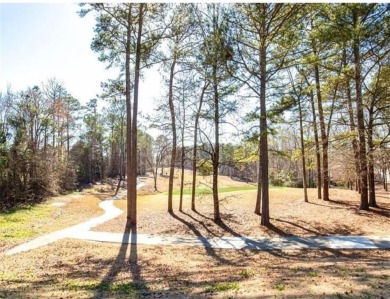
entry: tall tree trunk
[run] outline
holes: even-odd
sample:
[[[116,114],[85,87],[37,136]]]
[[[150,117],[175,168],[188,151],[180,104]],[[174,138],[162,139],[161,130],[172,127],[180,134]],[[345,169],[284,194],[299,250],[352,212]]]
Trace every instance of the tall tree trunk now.
[[[355,35],[353,39],[353,55],[355,70],[355,84],[356,92],[357,114],[359,145],[360,178],[361,189],[360,200],[360,210],[369,210],[368,199],[367,176],[367,167],[366,146],[365,133],[364,114],[364,110],[362,92],[362,80],[361,76],[360,53],[360,44],[359,37]],[[357,12],[354,10],[352,15],[355,32],[358,32],[359,22]]]
[[[67,150],[66,148],[67,154],[67,160],[69,163],[70,153],[70,118],[70,100],[68,97],[67,101],[67,105],[66,120],[66,136]]]
[[[298,97],[299,118],[300,126],[300,135],[301,147],[302,163],[303,179],[304,197],[304,201],[308,203],[307,184],[306,168],[305,157],[304,137],[303,135],[303,119],[302,112],[301,101]]]
[[[320,149],[318,132],[315,107],[314,99],[314,95],[312,91],[310,93],[311,100],[311,104],[313,120],[313,127],[315,143],[316,155],[316,165],[317,171],[316,169],[317,175],[317,197],[318,199],[322,199],[322,177],[321,172],[322,174],[321,167],[321,156]]]
[[[184,142],[185,122],[186,118],[185,113],[185,108],[184,93],[184,89],[183,91],[183,97],[182,102],[183,106],[182,107],[183,111],[183,115],[181,133],[181,172],[180,191],[180,196],[179,207],[179,211],[182,212],[183,202],[183,198],[184,178],[184,163],[185,159]]]
[[[99,142],[100,162],[100,178],[103,179],[105,178],[105,166],[103,152],[103,143],[101,139]]]
[[[56,97],[54,94],[52,109],[52,129],[53,127],[52,134],[52,140],[53,152],[53,156],[56,156],[55,145],[56,147],[56,125],[55,116],[57,107],[56,102]]]
[[[183,199],[184,181],[184,160],[185,158],[183,152],[184,154],[184,147],[182,147],[181,164],[181,173],[180,188],[180,192],[179,207],[179,211],[182,212],[183,208]],[[182,144],[183,146],[183,143]]]
[[[193,153],[192,168],[193,173],[192,174],[192,189],[191,206],[191,210],[194,211],[196,210],[195,202],[196,180],[197,166],[196,168],[197,158],[197,138],[199,122],[199,119],[203,103],[205,92],[210,83],[206,81],[201,93],[199,104],[195,118],[194,131]]]
[[[143,29],[143,23],[144,5],[147,5],[140,2],[139,7],[138,28],[137,33],[136,56],[135,67],[134,90],[133,112],[132,117],[132,121],[131,152],[132,160],[131,158],[130,181],[131,185],[127,187],[130,187],[131,201],[130,224],[136,224],[137,220],[137,155],[137,125],[138,103],[139,83],[140,71],[141,49],[141,40]]]
[[[119,166],[119,178],[117,187],[114,195],[116,196],[118,194],[120,187],[121,183],[123,180],[123,172],[124,154],[124,131],[123,133],[124,127],[123,118],[121,118],[120,129],[120,147]]]
[[[326,132],[325,123],[322,104],[322,98],[319,73],[319,67],[317,62],[315,62],[314,65],[315,80],[317,99],[317,103],[319,116],[320,126],[321,137],[322,151],[322,166],[323,194],[323,200],[328,202],[329,198],[329,182],[328,159],[328,140]],[[317,57],[317,51],[313,45],[313,52]]]
[[[261,122],[262,124],[261,117],[260,115],[259,124],[260,130],[258,149],[258,156],[259,158],[257,166],[257,187],[256,202],[254,214],[261,215],[261,211],[262,193],[263,192],[262,187],[262,163],[261,159],[262,147],[261,143],[262,139]],[[265,46],[260,41],[259,48],[260,49],[258,58],[260,62],[260,64],[264,56],[262,52],[262,51],[266,52]],[[258,33],[260,40],[264,42],[262,39],[264,39],[264,36],[261,36],[266,33],[264,32],[265,28],[265,24],[262,24],[262,26],[261,31],[258,31]],[[260,103],[260,107],[262,107],[262,101],[263,103],[262,94],[260,90],[260,97],[259,101]],[[260,89],[262,90],[263,86],[261,83]],[[265,81],[264,83],[264,89],[265,87]],[[261,110],[260,114],[263,112]],[[263,221],[261,218],[261,222]],[[263,77],[260,78],[263,79]],[[265,103],[265,98],[264,101]],[[268,222],[269,224],[269,219]]]
[[[158,192],[157,185],[157,178],[158,172],[158,168],[156,165],[156,167],[153,171],[154,188],[154,191],[157,192]],[[152,168],[153,170],[153,167]]]
[[[218,179],[219,157],[220,146],[219,141],[219,96],[217,78],[217,66],[215,63],[213,66],[213,78],[214,100],[214,127],[215,133],[214,150],[212,158],[213,174],[213,187],[212,185],[213,193],[214,217],[214,221],[216,222],[221,220],[219,207],[218,188]]]
[[[369,206],[374,207],[378,207],[376,202],[375,187],[374,161],[374,154],[373,133],[373,124],[374,120],[373,111],[374,107],[370,107],[369,110],[369,117],[367,130],[367,134],[368,156],[368,174],[369,196]]]
[[[319,142],[317,124],[315,105],[313,91],[310,91],[310,101],[312,113],[313,121],[313,128],[315,143],[316,154],[317,182],[317,197],[318,199],[322,199],[322,192],[321,165],[321,159]],[[303,74],[306,82],[309,86],[311,84],[310,83],[306,75]]]
[[[354,135],[356,131],[356,125],[355,123],[353,109],[351,92],[349,76],[347,74],[346,81],[346,87],[347,103],[348,111],[350,122],[350,130]],[[358,176],[360,172],[359,167],[359,153],[357,141],[355,136],[353,136],[352,140],[352,144],[354,156],[354,160],[356,176]],[[343,67],[347,67],[346,53],[346,49],[344,47],[343,54]],[[360,188],[358,183],[356,183],[356,184],[356,189]]]
[[[261,175],[260,154],[260,153],[258,150],[259,159],[257,167],[257,181],[258,185],[256,197],[256,203],[254,213],[258,215],[261,215],[261,194],[262,190],[261,186],[262,182]],[[260,149],[260,144],[259,146]],[[260,141],[258,142],[260,143]]]
[[[169,89],[169,94],[168,96],[171,119],[172,137],[172,147],[170,165],[169,183],[168,190],[168,212],[171,213],[173,212],[173,188],[174,170],[176,157],[177,143],[176,123],[175,118],[175,113],[173,99],[173,87],[174,73],[176,62],[176,54],[175,54],[172,62],[170,70]]]
[[[44,156],[46,159],[47,155],[47,144],[48,140],[47,129],[47,125],[45,125],[44,130]]]
[[[259,145],[260,161],[260,166],[259,170],[261,173],[261,185],[257,186],[259,191],[261,187],[262,201],[261,225],[266,226],[270,224],[269,201],[269,189],[268,166],[268,142],[267,121],[266,98],[266,83],[267,79],[266,62],[267,55],[266,37],[265,39],[266,31],[266,24],[264,19],[261,25],[261,30],[260,34],[261,38],[260,53],[260,118],[260,141]]]
[[[130,65],[131,43],[131,3],[129,6],[128,18],[127,22],[128,28],[127,27],[126,46],[125,74],[126,78],[126,114],[126,151],[127,157],[126,161],[127,183],[127,218],[129,222],[131,218],[132,201],[131,191],[131,177],[132,157],[131,153],[132,145],[132,133],[131,98],[131,86],[130,79],[131,81]]]

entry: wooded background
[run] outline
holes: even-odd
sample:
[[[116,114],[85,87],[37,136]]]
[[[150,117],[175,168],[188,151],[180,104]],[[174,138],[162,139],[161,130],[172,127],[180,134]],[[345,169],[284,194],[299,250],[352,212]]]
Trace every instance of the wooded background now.
[[[389,4],[266,4],[156,4],[83,4],[79,15],[92,14],[96,17],[95,36],[90,47],[108,67],[120,67],[118,77],[102,83],[102,93],[84,106],[65,89],[65,84],[55,78],[19,91],[7,90],[0,93],[0,209],[41,200],[50,195],[74,190],[88,184],[108,178],[127,178],[130,218],[136,223],[136,177],[149,173],[157,180],[159,175],[169,175],[168,211],[172,212],[173,181],[175,171],[182,175],[184,169],[193,170],[192,207],[195,211],[196,173],[213,176],[214,220],[219,221],[218,175],[226,175],[259,185],[255,212],[262,215],[262,224],[269,224],[268,184],[302,188],[307,202],[306,187],[317,187],[319,199],[329,200],[329,186],[337,186],[354,189],[361,194],[360,210],[375,206],[375,183],[381,183],[386,190],[390,173],[390,62],[389,58],[390,18]],[[166,89],[156,104],[156,114],[138,119],[138,85],[144,69],[157,65],[164,79]],[[160,135],[154,138],[146,132],[150,128],[159,128]],[[106,104],[104,109],[98,109],[98,101]]]

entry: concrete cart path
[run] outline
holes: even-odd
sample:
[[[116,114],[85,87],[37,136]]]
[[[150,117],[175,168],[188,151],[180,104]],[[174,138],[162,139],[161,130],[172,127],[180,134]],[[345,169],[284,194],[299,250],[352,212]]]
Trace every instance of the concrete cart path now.
[[[307,249],[383,249],[390,248],[390,236],[327,236],[305,237],[215,237],[211,238],[190,236],[166,236],[145,234],[113,233],[105,232],[85,231],[72,238],[101,242],[129,244],[165,246],[198,246],[219,249],[240,249],[263,250],[284,250]]]
[[[48,244],[52,243],[61,239],[68,238],[73,238],[85,232],[90,231],[90,229],[106,222],[115,218],[124,212],[113,205],[113,201],[127,194],[125,191],[114,196],[103,201],[98,206],[103,209],[105,213],[102,215],[91,219],[87,221],[61,230],[55,231],[39,237],[30,241],[17,246],[13,248],[6,252],[7,255],[10,255],[30,250],[35,249]],[[144,183],[137,184],[137,189],[143,187]]]
[[[215,237],[211,238],[191,236],[167,236],[143,234],[96,232],[89,229],[112,219],[113,219],[124,212],[113,205],[114,200],[125,194],[121,194],[101,202],[99,206],[105,211],[104,215],[90,219],[90,220],[80,224],[44,235],[33,240],[15,247],[5,253],[10,255],[38,248],[43,246],[65,238],[69,238],[102,242],[129,244],[164,246],[198,246],[219,249],[241,249],[264,250],[283,250],[308,249],[390,249],[390,236],[337,236],[287,237]],[[144,184],[139,184],[136,188],[141,188]]]

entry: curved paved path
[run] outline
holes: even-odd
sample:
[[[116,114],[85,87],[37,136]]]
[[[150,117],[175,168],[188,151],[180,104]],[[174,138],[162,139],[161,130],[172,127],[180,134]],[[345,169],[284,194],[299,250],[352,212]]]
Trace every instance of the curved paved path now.
[[[390,236],[338,236],[292,237],[217,237],[212,238],[189,236],[162,236],[146,234],[132,234],[85,231],[72,238],[101,242],[147,245],[180,246],[200,246],[217,249],[240,249],[263,250],[284,250],[307,249],[381,249],[390,248]]]
[[[160,236],[144,234],[112,233],[91,231],[90,229],[105,222],[115,218],[124,212],[113,205],[113,201],[125,195],[125,193],[120,194],[103,201],[98,205],[106,212],[102,216],[96,217],[80,224],[44,235],[26,243],[16,246],[5,253],[10,255],[38,248],[65,238],[69,238],[103,242],[135,244],[150,245],[191,246],[201,246],[210,248],[229,249],[274,250],[313,249],[390,249],[390,236],[326,236],[304,237],[258,237],[254,238],[248,237],[217,237],[211,238],[191,236]],[[137,189],[145,185],[142,183],[137,185]]]
[[[92,218],[87,221],[61,230],[55,231],[39,237],[30,241],[17,246],[13,248],[6,252],[7,255],[10,255],[34,249],[52,243],[61,239],[68,238],[78,238],[78,236],[90,231],[94,227],[104,223],[115,218],[124,212],[113,205],[114,200],[118,199],[126,194],[126,192],[122,192],[114,196],[103,201],[98,206],[103,209],[105,213],[100,216]],[[137,185],[137,189],[143,187],[145,183],[140,183]]]

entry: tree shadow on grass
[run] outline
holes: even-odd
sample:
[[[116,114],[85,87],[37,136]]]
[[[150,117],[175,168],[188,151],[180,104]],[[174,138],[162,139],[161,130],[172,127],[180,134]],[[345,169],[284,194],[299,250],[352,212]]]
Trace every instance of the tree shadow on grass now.
[[[276,245],[272,239],[266,239],[272,236],[286,238],[292,238],[294,243],[310,246],[314,242],[306,239],[308,237],[303,237],[295,231],[295,233],[285,227],[286,224],[294,227],[302,231],[305,236],[307,232],[313,237],[318,236],[335,235],[333,234],[350,235],[351,233],[351,227],[338,227],[337,230],[330,230],[325,227],[320,227],[313,229],[307,228],[303,225],[289,221],[277,219],[269,225],[263,228],[268,231],[270,236],[265,238],[264,242],[255,238],[244,236],[235,231],[222,220],[217,222],[212,222],[225,232],[234,237],[240,238],[245,241],[246,246],[242,249],[238,249],[243,256],[247,256],[249,251],[256,252],[254,251],[262,250],[266,251],[270,254],[277,257],[292,258],[299,257],[302,253],[291,252],[293,251],[287,252],[282,248],[275,248]],[[199,223],[210,233],[215,236],[223,238],[225,242],[229,242],[229,237],[227,237],[222,233],[217,234],[200,220],[195,218],[188,213],[182,212],[186,216]],[[339,256],[345,256],[339,252],[341,251],[328,248],[321,248],[321,250],[325,250]],[[194,226],[195,225],[186,221],[186,225]],[[302,249],[304,252],[306,249]]]
[[[185,220],[177,215],[173,212],[170,212],[170,215],[175,219],[181,222],[187,226],[198,238],[203,244],[207,254],[211,256],[215,259],[224,264],[233,265],[235,264],[224,258],[217,254],[216,250],[213,247],[213,246],[206,237],[204,237],[201,233],[195,226],[195,225]]]
[[[216,222],[216,225],[220,227],[224,232],[227,232],[233,236],[238,237],[243,237],[243,236],[235,231],[230,227],[221,219],[220,221]]]
[[[183,211],[180,212],[180,213],[187,216],[187,217],[200,224],[210,235],[217,236],[217,234],[213,231],[202,221],[198,219],[197,219],[190,214]],[[177,219],[178,220],[184,224],[192,230],[197,237],[202,236],[199,230],[195,228],[195,225],[183,219],[181,220],[173,216],[173,218]],[[201,215],[203,214],[195,213],[202,216],[206,219],[211,220],[213,220],[211,218]],[[174,215],[178,217],[175,213]]]
[[[198,212],[194,213],[206,219],[210,220],[214,224],[220,228],[221,228],[223,232],[231,234],[232,236],[241,237],[243,236],[232,229],[227,225],[226,225],[222,219],[218,221],[214,221],[213,219],[203,215]],[[183,211],[181,211],[181,214],[185,215],[189,218],[198,223],[211,235],[215,237],[223,237],[224,235],[219,234],[211,229],[202,221],[196,218],[190,214]]]
[[[369,211],[377,215],[384,216],[382,217],[390,218],[390,210],[388,209],[383,208],[379,207],[373,208],[371,206]]]
[[[338,200],[334,200],[330,199],[328,202],[333,204],[335,205],[327,205],[311,202],[308,203],[310,204],[317,205],[326,207],[334,209],[343,209],[352,210],[356,214],[362,215],[363,214],[358,213],[362,210],[359,210],[359,202],[349,202]],[[374,214],[388,218],[390,218],[390,210],[385,203],[379,203],[378,206],[374,207],[370,207],[370,209],[366,212],[370,212]],[[363,215],[365,216],[369,217],[370,215],[368,214]],[[386,207],[385,207],[382,205],[386,205]]]
[[[258,251],[258,247],[262,245],[257,240],[253,240],[236,232],[230,227],[221,219],[220,221],[214,222],[217,226],[234,237],[241,238],[246,242],[246,248],[240,249],[232,249],[238,251],[239,251],[242,256],[245,257],[249,256],[248,251],[254,252]],[[270,247],[264,247],[261,249],[266,251],[270,254],[277,257],[286,257],[286,254],[283,253],[281,249],[277,249]],[[285,232],[279,228],[271,224],[267,229],[269,229],[280,236],[295,236]],[[204,224],[201,221],[184,212],[181,213],[185,215],[202,224]],[[229,240],[225,237],[225,241],[229,242]],[[187,225],[194,225],[187,222]],[[205,226],[208,232],[210,229]],[[225,236],[216,236],[223,238]],[[215,235],[217,234],[212,234]]]
[[[214,220],[210,217],[206,216],[198,211],[198,210],[195,209],[193,212],[198,215],[206,219],[213,221]]]
[[[311,236],[321,236],[344,235],[364,235],[364,231],[358,228],[353,225],[346,225],[342,223],[337,223],[337,225],[331,226],[324,225],[323,223],[314,221],[309,223],[301,220],[296,222],[289,221],[280,219],[276,219],[275,223],[284,223],[293,227],[294,228],[298,229],[298,233],[289,233],[284,236],[289,236],[306,235],[306,233],[310,233]],[[282,236],[285,231],[282,231],[282,234],[279,233],[273,229],[271,230]],[[308,228],[310,225],[312,229]],[[275,229],[281,231],[279,228]]]
[[[295,227],[302,230],[310,233],[314,235],[318,235],[320,234],[317,230],[313,230],[305,227],[296,223],[290,221],[278,219],[275,222],[285,223]],[[268,228],[270,229],[274,232],[281,236],[294,236],[294,234],[288,233],[285,232],[275,226],[271,227],[273,228]]]
[[[331,203],[338,205],[343,205],[341,206],[349,207],[353,209],[358,208],[358,203],[357,201],[353,202],[348,201],[348,202],[346,201],[331,199],[330,198],[328,202]]]
[[[379,203],[378,206],[374,207],[370,207],[368,211],[366,212],[371,212],[378,215],[389,218],[390,216],[390,209],[389,209],[386,207],[381,206],[381,203]],[[349,208],[355,210],[355,213],[359,213],[360,210],[358,210],[359,207],[353,203],[337,200],[330,200],[332,203],[348,207]],[[368,216],[370,215],[366,215],[364,216]]]
[[[127,220],[124,232],[118,255],[111,264],[111,267],[108,272],[95,289],[95,296],[92,298],[110,298],[112,294],[110,293],[123,293],[129,295],[137,295],[149,291],[141,275],[141,268],[138,261],[137,242],[137,229],[136,225],[131,225]],[[123,270],[131,272],[131,281],[118,283],[116,281],[119,273],[123,271]],[[126,259],[128,250],[130,250],[129,256],[129,260]]]
[[[153,261],[147,275],[150,283],[163,280],[169,286],[163,289],[135,294],[126,292],[118,288],[108,295],[96,295],[95,298],[133,298],[137,297],[160,298],[196,298],[233,297],[232,293],[228,294],[212,292],[220,286],[238,283],[240,288],[241,296],[248,298],[269,298],[272,296],[261,297],[258,291],[254,292],[253,284],[259,282],[261,278],[255,275],[263,275],[270,278],[266,288],[271,289],[277,284],[285,284],[288,290],[294,288],[297,292],[293,298],[314,298],[333,297],[333,292],[327,285],[323,284],[324,288],[328,287],[327,293],[317,297],[312,294],[312,286],[314,282],[320,285],[323,280],[328,277],[338,279],[347,286],[351,281],[373,285],[369,293],[375,297],[387,297],[389,286],[389,274],[384,270],[389,268],[389,260],[378,251],[374,251],[368,255],[366,251],[349,251],[350,255],[342,257],[325,252],[318,252],[314,253],[307,251],[299,254],[295,253],[295,258],[286,254],[280,259],[273,259],[263,264],[262,258],[266,255],[258,255],[252,252],[249,258],[243,258],[239,255],[233,253],[230,258],[238,265],[234,267],[225,267],[218,263],[212,264],[208,258],[202,259],[196,270],[190,267],[177,267],[167,272],[166,265],[158,261]],[[60,296],[55,291],[62,287],[58,283],[57,271],[49,273],[47,277],[38,281],[28,278],[22,280],[10,279],[5,279],[6,284],[0,285],[0,297],[11,298],[44,297],[54,291],[54,296]],[[72,298],[79,298],[83,295],[71,289],[63,297]],[[367,297],[355,289],[351,297]],[[98,273],[101,264],[93,262],[94,272]],[[75,271],[79,270],[79,265],[75,265],[66,271]],[[252,292],[247,292],[248,281],[252,283]],[[105,259],[101,261],[111,262],[113,259]],[[154,254],[162,254],[157,249]],[[190,257],[185,250],[184,255]],[[78,278],[83,279],[82,273]],[[168,272],[168,275],[161,275]],[[293,262],[298,260],[298,264]]]
[[[271,223],[265,227],[282,237],[291,237],[296,238],[296,242],[303,244],[309,245],[311,242],[306,240],[306,237],[300,237],[286,232],[280,228]],[[292,253],[281,251],[283,250],[274,250],[268,251],[273,255],[274,255],[278,257],[291,258],[300,258],[300,255],[310,249],[301,249],[298,253],[292,252]],[[349,256],[349,254],[345,254],[343,251],[326,247],[323,247],[318,249],[325,251],[326,251],[334,255],[335,256],[341,257],[345,257]],[[314,234],[318,236],[318,233]],[[279,220],[278,220],[280,222],[284,222]],[[293,223],[290,224],[294,225]]]
[[[308,204],[320,206],[326,207],[334,209],[347,209],[344,207],[339,207],[335,205],[330,205],[322,204],[310,201],[306,203],[308,203]],[[327,201],[329,202],[338,203],[331,200]],[[352,206],[348,207],[352,209]]]

